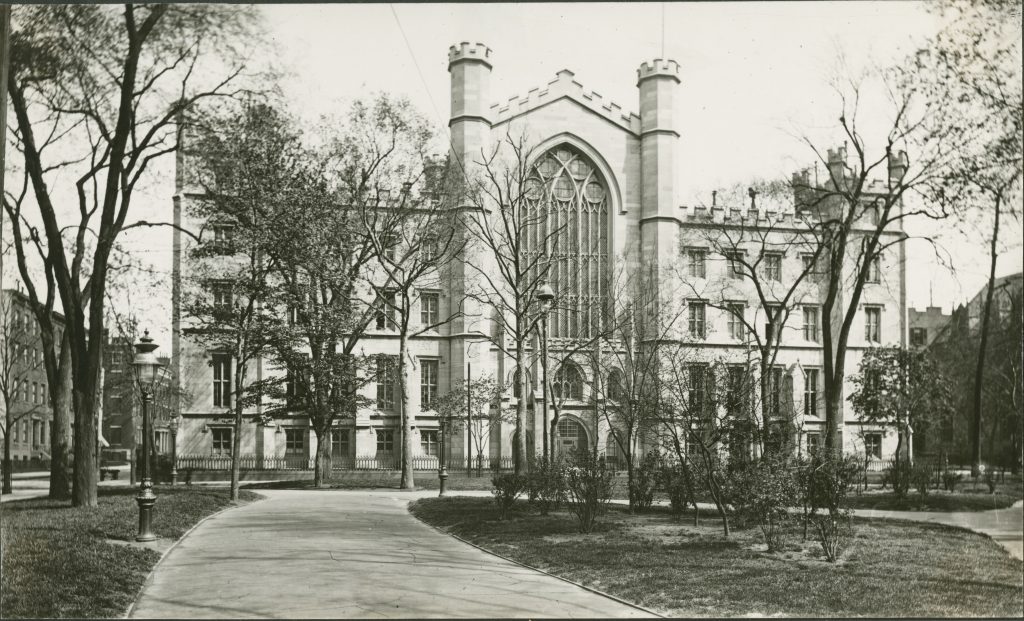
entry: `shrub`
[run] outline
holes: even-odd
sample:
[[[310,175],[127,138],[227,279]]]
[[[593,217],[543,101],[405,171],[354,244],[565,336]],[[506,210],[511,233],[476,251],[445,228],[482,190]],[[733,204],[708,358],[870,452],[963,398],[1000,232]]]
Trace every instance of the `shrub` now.
[[[652,505],[656,482],[656,478],[660,467],[661,457],[657,451],[653,451],[644,455],[638,466],[633,469],[633,474],[629,482],[629,501],[630,511],[641,512],[647,509]]]
[[[565,479],[568,505],[570,510],[578,520],[580,533],[588,533],[592,531],[599,516],[604,513],[612,494],[614,472],[596,459],[588,451],[574,451],[569,455],[568,466],[565,470]]]
[[[989,490],[989,494],[994,494],[996,489],[996,484],[997,482],[995,469],[991,467],[985,470],[984,475],[984,480]]]
[[[808,487],[806,492],[807,502],[812,508],[809,515],[805,512],[805,535],[807,528],[807,520],[811,522],[823,551],[830,562],[836,561],[843,547],[844,537],[852,532],[852,516],[847,505],[848,492],[858,479],[861,467],[858,458],[852,456],[842,457],[823,452],[813,458],[807,467],[809,471],[805,477]]]
[[[910,482],[917,491],[917,493],[927,497],[928,489],[932,482],[932,467],[918,460],[910,469]]]
[[[957,486],[963,478],[962,473],[960,473],[947,470],[942,473],[942,482],[945,490],[951,492],[955,492]]]
[[[911,483],[911,467],[907,459],[891,460],[884,471],[883,482],[887,481],[892,485],[894,493],[898,498],[905,498],[910,487]]]
[[[493,493],[498,507],[500,519],[506,519],[510,513],[515,501],[519,496],[527,487],[527,482],[526,477],[516,474],[501,474],[493,476],[492,480],[494,487]]]
[[[693,500],[694,486],[693,473],[685,463],[678,464],[664,464],[659,468],[656,479],[658,485],[668,496],[672,513],[681,514]]]
[[[530,501],[542,515],[546,515],[552,510],[557,508],[565,496],[565,487],[564,467],[560,460],[554,457],[550,462],[542,458],[534,460],[529,474],[526,478],[527,491]]]
[[[799,503],[799,493],[795,474],[785,455],[772,454],[738,472],[731,491],[732,498],[739,514],[749,521],[756,522],[761,529],[769,552],[779,551],[783,546],[786,526],[790,520],[789,507]]]

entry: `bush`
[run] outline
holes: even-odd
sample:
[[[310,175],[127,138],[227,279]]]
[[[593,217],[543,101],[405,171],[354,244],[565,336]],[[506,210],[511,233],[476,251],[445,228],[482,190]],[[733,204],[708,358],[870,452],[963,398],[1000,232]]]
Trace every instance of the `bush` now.
[[[578,520],[580,533],[588,533],[592,531],[599,516],[604,513],[612,494],[614,472],[596,459],[588,451],[574,451],[569,455],[568,466],[565,470],[565,479],[568,505],[570,510]]]
[[[629,501],[630,511],[641,512],[647,509],[652,505],[656,482],[656,478],[660,467],[661,455],[656,451],[646,453],[638,466],[633,469],[633,475],[629,481]]]
[[[890,461],[884,471],[883,480],[883,489],[886,481],[891,484],[895,495],[899,498],[905,498],[910,487],[910,479],[911,467],[908,461],[904,459]]]
[[[500,519],[506,519],[510,513],[515,501],[523,491],[527,489],[527,482],[526,477],[516,474],[501,474],[493,476],[492,480],[494,487],[493,493],[498,507]]]
[[[852,456],[840,457],[824,452],[815,456],[807,466],[808,472],[805,476],[807,486],[806,501],[811,508],[810,514],[805,513],[805,537],[809,520],[813,524],[818,541],[829,562],[835,562],[842,550],[845,535],[852,534],[852,516],[847,504],[848,492],[858,479],[861,467],[858,458]]]
[[[694,483],[692,470],[685,464],[664,464],[659,468],[656,479],[657,484],[668,496],[672,513],[681,514],[693,500]]]
[[[784,543],[785,529],[790,520],[789,507],[799,503],[799,492],[795,474],[785,455],[772,454],[738,472],[731,490],[731,495],[738,513],[747,521],[756,522],[761,529],[769,552],[781,550]]]
[[[996,477],[995,468],[990,467],[985,470],[984,475],[984,480],[989,490],[989,494],[994,494],[996,489],[996,485],[997,481]]]
[[[957,486],[963,478],[962,473],[960,473],[947,470],[942,473],[942,482],[945,490],[951,492],[955,492]]]
[[[919,460],[910,468],[909,476],[910,482],[921,496],[927,496],[929,487],[933,479],[933,470],[931,466]]]
[[[556,458],[549,462],[542,458],[533,460],[529,475],[526,478],[528,496],[531,504],[535,506],[542,515],[546,515],[552,510],[557,508],[565,496],[565,487],[564,467],[560,460]]]

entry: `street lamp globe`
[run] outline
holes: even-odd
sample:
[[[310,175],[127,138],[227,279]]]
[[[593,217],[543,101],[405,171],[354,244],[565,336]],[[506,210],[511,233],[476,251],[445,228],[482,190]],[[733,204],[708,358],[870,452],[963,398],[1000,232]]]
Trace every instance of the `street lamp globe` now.
[[[537,299],[541,302],[545,309],[550,306],[555,297],[555,294],[551,286],[545,281],[542,280],[535,294]]]
[[[154,352],[158,347],[146,330],[138,342],[134,345],[135,351],[133,362],[133,367],[140,386],[144,392],[151,393],[155,384],[158,368],[162,365]]]

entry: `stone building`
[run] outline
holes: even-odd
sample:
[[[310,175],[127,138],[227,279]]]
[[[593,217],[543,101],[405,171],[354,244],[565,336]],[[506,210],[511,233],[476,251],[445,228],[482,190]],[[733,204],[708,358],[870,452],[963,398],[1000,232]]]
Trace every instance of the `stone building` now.
[[[688,316],[681,335],[709,360],[743,361],[750,348],[712,303],[740,302],[755,326],[762,311],[750,288],[731,277],[727,258],[714,254],[707,241],[710,233],[740,226],[769,227],[781,238],[802,227],[794,213],[756,213],[734,207],[705,209],[678,204],[679,162],[678,99],[687,96],[676,61],[659,59],[641,64],[636,74],[638,113],[629,112],[579,83],[571,71],[561,70],[552,81],[496,105],[489,82],[496,65],[491,50],[483,44],[462,43],[450,49],[448,59],[451,86],[450,155],[470,175],[479,174],[480,153],[509,156],[506,138],[523,139],[529,146],[528,171],[550,213],[571,223],[563,258],[591,276],[583,279],[555,269],[550,284],[579,309],[603,304],[611,293],[601,285],[614,270],[630,275],[653,266],[663,278],[676,280],[664,290],[685,291]],[[485,376],[511,381],[515,363],[480,335],[494,334],[496,323],[487,310],[468,304],[466,315],[413,341],[409,394],[421,455],[437,454],[437,415],[422,406],[421,400],[465,384],[471,366],[473,379]],[[231,438],[218,399],[231,359],[195,346],[182,333],[180,289],[176,294],[172,363],[183,390],[179,455],[227,454]],[[819,443],[824,424],[819,283],[808,282],[786,333],[776,362],[801,421],[800,443]],[[847,359],[848,374],[855,371],[864,347],[905,343],[905,279],[902,242],[892,243],[865,288]],[[334,455],[346,458],[371,457],[399,450],[400,432],[392,385],[369,385],[364,392],[380,406],[359,411],[355,421],[341,421],[334,437]],[[608,433],[593,395],[593,371],[582,363],[563,369],[562,382],[570,395],[563,408],[555,445],[609,451]],[[284,419],[267,426],[248,425],[242,434],[243,453],[261,458],[307,458],[315,453],[315,436],[302,419]],[[843,434],[845,448],[889,459],[895,446],[895,436],[862,426],[847,406]],[[451,280],[434,293],[423,313],[445,315],[451,306],[462,302],[472,274],[463,264],[453,267]],[[579,330],[570,317],[555,313],[550,319],[553,358]],[[539,384],[529,404],[528,451],[539,453],[543,428]],[[512,426],[507,424],[491,432],[485,451],[489,458],[512,456]],[[397,354],[397,338],[384,323],[365,340],[368,353]],[[780,282],[798,271],[803,260],[797,248],[773,255]],[[188,279],[188,238],[175,233],[175,273]],[[189,226],[184,207],[193,197],[180,185],[174,200],[176,222]],[[829,164],[840,176],[846,173],[844,147],[829,152]],[[456,464],[466,459],[466,436],[452,439],[450,455]],[[700,272],[686,272],[687,263],[696,251],[704,251]]]

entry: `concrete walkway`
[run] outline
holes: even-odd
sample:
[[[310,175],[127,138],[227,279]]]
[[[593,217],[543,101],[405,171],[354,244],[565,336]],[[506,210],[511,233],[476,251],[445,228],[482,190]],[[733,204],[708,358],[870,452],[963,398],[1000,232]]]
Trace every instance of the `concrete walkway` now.
[[[961,527],[988,535],[1007,550],[1013,558],[1024,559],[1024,501],[1018,501],[1010,508],[976,512],[951,512],[893,511],[862,509],[855,510],[858,517],[896,519],[923,522],[930,522]]]
[[[428,527],[407,513],[407,502],[419,497],[436,496],[436,492],[258,490],[268,499],[221,513],[201,524],[162,560],[143,589],[130,616],[137,618],[228,618],[251,617],[325,618],[362,617],[393,618],[432,617],[649,617],[643,611],[544,574],[504,561]]]

